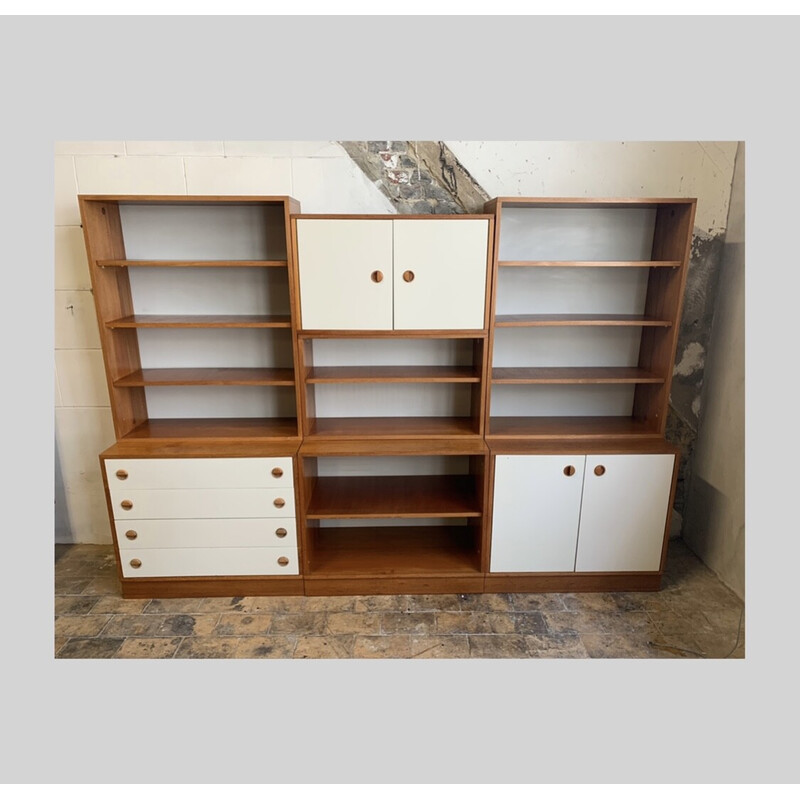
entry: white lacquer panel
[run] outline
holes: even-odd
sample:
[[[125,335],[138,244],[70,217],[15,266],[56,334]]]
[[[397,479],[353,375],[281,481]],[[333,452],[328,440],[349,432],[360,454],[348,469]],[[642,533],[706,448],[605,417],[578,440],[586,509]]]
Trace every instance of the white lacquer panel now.
[[[462,219],[441,220],[394,220],[394,327],[398,330],[419,330],[480,329],[484,327],[487,264],[488,220]],[[408,271],[413,272],[413,280],[407,282],[403,276]]]
[[[291,457],[273,457],[269,458],[220,458],[106,459],[105,464],[108,483],[114,493],[119,486],[120,491],[147,488],[204,488],[289,487],[293,486]],[[125,472],[125,477],[117,477],[117,471]],[[281,475],[273,475],[271,470],[279,470]]]
[[[114,487],[111,492],[113,513],[116,519],[227,518],[276,517],[295,516],[293,489],[288,488],[162,489],[127,490]],[[129,509],[122,506],[126,501],[132,505]]]
[[[540,456],[498,455],[495,459],[495,477],[490,572],[516,572],[573,571],[581,502],[581,495],[585,455],[544,455]],[[564,469],[574,468],[573,474],[566,475]]]
[[[362,220],[344,219],[297,219],[297,254],[299,269],[301,315],[301,327],[308,330],[392,330],[392,220],[380,219]],[[376,271],[382,272],[382,280],[376,283],[371,276]]]
[[[123,574],[125,578],[248,575],[299,575],[299,562],[296,549],[292,548],[259,547],[215,548],[136,549],[132,550],[120,549],[120,558]],[[130,562],[135,560],[141,563],[137,569]],[[279,559],[287,559],[286,565],[279,564]]]
[[[578,539],[576,571],[659,571],[674,464],[674,455],[670,454],[638,454],[634,455],[587,455],[580,529]],[[595,469],[601,467],[604,474],[595,475]]]
[[[250,547],[297,547],[296,520],[288,518],[217,519],[157,519],[116,521],[115,526],[119,546],[128,549],[194,548]]]

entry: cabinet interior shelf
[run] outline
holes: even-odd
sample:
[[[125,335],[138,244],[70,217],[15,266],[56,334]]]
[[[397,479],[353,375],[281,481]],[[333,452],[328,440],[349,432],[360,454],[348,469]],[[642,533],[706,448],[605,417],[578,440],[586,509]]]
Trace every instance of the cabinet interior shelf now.
[[[312,419],[307,439],[340,438],[375,439],[397,439],[419,437],[434,439],[448,439],[452,437],[468,437],[481,438],[474,419],[467,417],[329,417]]]
[[[673,260],[661,261],[619,261],[615,260],[597,261],[569,261],[565,260],[545,261],[530,261],[507,260],[498,262],[498,267],[535,267],[558,268],[679,268],[682,262]]]
[[[532,368],[513,367],[509,368],[493,368],[492,373],[492,384],[625,384],[664,383],[664,378],[647,370],[631,367],[548,367]]]
[[[313,367],[307,372],[306,383],[310,384],[331,383],[366,383],[370,382],[399,383],[480,383],[480,377],[471,366],[364,366],[360,367]]]
[[[131,315],[112,320],[106,323],[106,327],[113,329],[144,328],[280,328],[291,329],[291,320],[289,315]]]
[[[217,385],[294,386],[294,374],[292,369],[281,368],[160,368],[136,370],[125,376],[114,381],[114,386],[121,387],[200,385]]]
[[[313,555],[308,577],[332,577],[346,575],[406,575],[479,573],[479,567],[472,538],[463,527],[439,526],[379,527],[313,529]]]
[[[97,261],[97,266],[101,268],[132,267],[179,268],[183,267],[194,268],[226,268],[249,267],[259,268],[288,267],[287,259],[279,260],[152,260],[118,259],[103,259]]]
[[[672,323],[668,320],[640,315],[608,314],[506,314],[495,316],[495,327],[536,327],[559,326],[615,326],[638,327],[671,327]]]
[[[168,440],[184,443],[188,440],[209,441],[237,441],[279,439],[298,439],[298,427],[296,418],[268,418],[264,417],[250,418],[215,418],[151,418],[141,423],[120,439],[127,442],[136,441],[157,440],[161,442]]]
[[[369,476],[323,477],[316,479],[306,514],[307,519],[317,520],[328,519],[434,518],[464,518],[481,516],[479,501],[475,496],[475,479],[468,475]]]
[[[615,416],[581,416],[561,417],[507,416],[507,417],[490,417],[487,439],[542,438],[553,438],[569,440],[578,438],[595,439],[620,437],[659,436],[658,419],[640,420],[631,417]]]

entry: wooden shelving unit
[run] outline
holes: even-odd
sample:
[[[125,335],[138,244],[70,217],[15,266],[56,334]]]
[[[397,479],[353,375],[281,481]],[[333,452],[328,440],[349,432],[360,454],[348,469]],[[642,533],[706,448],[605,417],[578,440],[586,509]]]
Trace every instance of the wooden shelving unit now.
[[[485,207],[497,215],[497,244],[489,347],[491,364],[487,442],[494,438],[590,435],[663,437],[680,312],[690,251],[695,202],[687,199],[599,199],[497,198]],[[546,386],[574,387],[569,395],[547,393]],[[526,395],[510,395],[512,385],[528,387]],[[597,390],[603,385],[617,394],[601,395]],[[585,388],[596,387],[592,395]]]
[[[298,405],[288,268],[289,215],[299,211],[299,203],[288,197],[84,196],[79,199],[117,440],[153,438],[155,446],[193,436],[205,439],[236,430],[248,438],[284,439],[293,424],[292,435],[299,441]],[[165,394],[179,387],[194,387],[191,397]]]
[[[474,215],[302,215],[297,201],[287,197],[80,196],[80,204],[117,442],[100,456],[125,597],[226,595],[651,590],[659,587],[677,471],[677,451],[663,440],[696,202],[686,199],[497,198]]]

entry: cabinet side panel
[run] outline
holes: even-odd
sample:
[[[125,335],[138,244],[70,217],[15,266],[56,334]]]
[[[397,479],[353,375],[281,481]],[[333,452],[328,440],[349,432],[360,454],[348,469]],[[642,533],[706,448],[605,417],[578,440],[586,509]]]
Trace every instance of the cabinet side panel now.
[[[136,331],[112,331],[106,327],[106,322],[134,314],[128,273],[125,268],[102,268],[97,265],[98,260],[126,258],[118,205],[114,202],[90,201],[80,198],[79,202],[106,373],[111,406],[117,438],[121,438],[148,418],[144,390],[118,389],[113,385],[116,379],[141,367]]]

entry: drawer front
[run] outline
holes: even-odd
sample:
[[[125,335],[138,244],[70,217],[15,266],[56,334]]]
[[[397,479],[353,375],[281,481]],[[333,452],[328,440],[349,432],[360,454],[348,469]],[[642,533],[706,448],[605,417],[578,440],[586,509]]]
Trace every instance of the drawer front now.
[[[114,519],[173,519],[178,518],[195,519],[212,518],[294,517],[295,513],[294,495],[292,487],[279,488],[171,489],[118,490],[111,493]]]
[[[119,547],[127,550],[173,548],[269,547],[297,548],[296,524],[294,518],[263,518],[259,519],[149,519],[116,521],[116,534]]]
[[[256,575],[299,575],[299,562],[296,548],[254,547],[213,548],[120,549],[122,571],[124,578]]]
[[[276,487],[291,487],[293,483],[292,457],[273,458],[203,458],[155,459],[110,459],[105,461],[106,476],[112,493],[115,489],[219,488]]]

